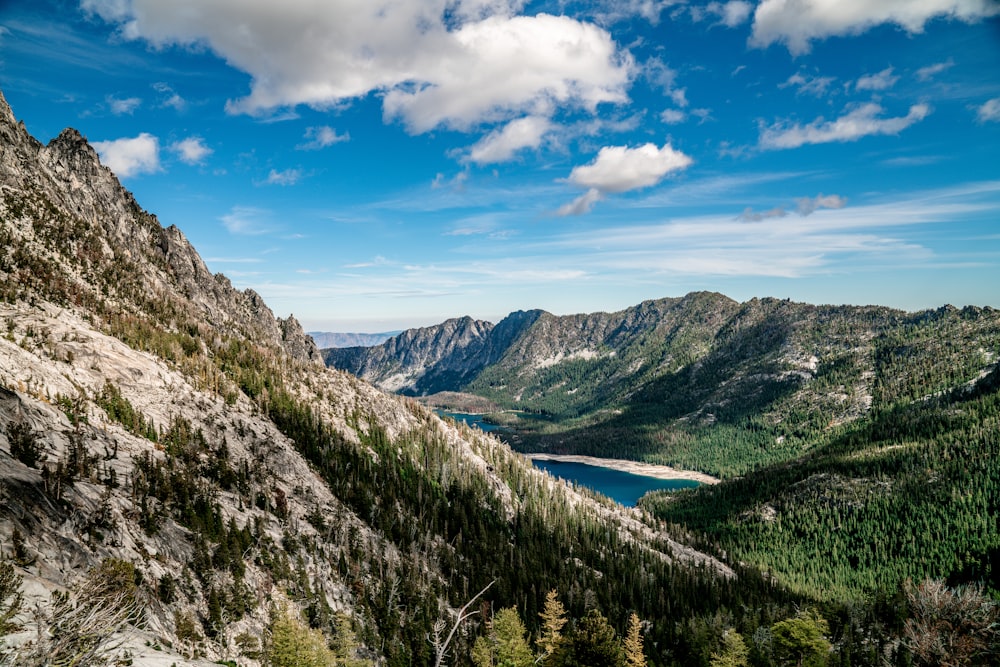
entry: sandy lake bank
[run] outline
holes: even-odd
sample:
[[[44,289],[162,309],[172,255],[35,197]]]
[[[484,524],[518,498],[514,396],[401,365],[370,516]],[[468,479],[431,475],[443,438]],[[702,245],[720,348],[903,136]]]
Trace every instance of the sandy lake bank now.
[[[544,453],[528,453],[527,457],[533,460],[576,463],[600,467],[661,479],[683,479],[696,481],[705,484],[716,484],[721,481],[717,478],[700,472],[676,469],[671,467],[627,460],[602,458],[578,455],[560,455]]]

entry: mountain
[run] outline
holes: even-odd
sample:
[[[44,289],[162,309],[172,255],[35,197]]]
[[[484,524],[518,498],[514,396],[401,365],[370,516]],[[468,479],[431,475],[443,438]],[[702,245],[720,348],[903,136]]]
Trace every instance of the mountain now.
[[[378,333],[349,333],[319,332],[313,331],[308,333],[313,339],[319,349],[351,347],[368,347],[378,345],[402,332],[397,331]]]
[[[379,345],[368,347],[353,347],[323,350],[324,361],[329,366],[348,371],[386,390],[408,395],[419,395],[456,390],[474,379],[484,367],[497,361],[511,344],[540,315],[541,311],[513,313],[497,325],[468,317],[453,319],[432,327],[407,330]]]
[[[450,324],[407,332],[377,347],[326,352],[326,363],[352,372],[386,389],[403,393],[464,392],[487,399],[509,413],[495,416],[516,430],[509,440],[519,448],[643,460],[680,466],[728,477],[797,457],[807,450],[815,433],[870,415],[873,408],[945,390],[989,373],[996,363],[1000,312],[989,308],[944,308],[912,314],[879,306],[819,306],[774,299],[756,299],[740,304],[722,295],[704,292],[646,302],[616,313],[557,316],[544,312],[516,313],[493,328],[481,322],[474,337]],[[906,366],[921,370],[916,384]],[[922,337],[919,346],[905,342],[914,335]]]
[[[56,664],[82,647],[139,665],[206,664],[216,660],[258,665],[276,648],[278,632],[293,634],[300,643],[336,644],[341,663],[431,664],[447,650],[465,664],[481,620],[472,618],[446,647],[439,632],[480,589],[491,606],[519,605],[533,628],[548,591],[558,590],[574,618],[601,608],[620,630],[633,610],[648,620],[643,631],[659,662],[681,662],[713,650],[709,643],[692,641],[677,622],[727,611],[748,620],[762,600],[790,613],[793,598],[749,570],[690,549],[641,511],[630,510],[550,478],[490,435],[440,419],[411,400],[383,393],[353,376],[323,367],[314,343],[293,317],[278,319],[255,291],[235,289],[225,276],[213,275],[177,227],[164,228],[125,190],[78,131],[68,129],[45,146],[29,136],[0,95],[0,554],[0,664]],[[465,321],[453,324],[470,346],[498,328]],[[475,349],[491,361],[509,346],[502,337]],[[471,359],[460,345],[445,346],[455,364],[456,373]],[[309,639],[305,622],[326,638]],[[671,614],[662,613],[669,592]]]
[[[635,459],[713,473],[730,481],[688,494],[649,495],[639,504],[666,522],[693,530],[700,549],[756,566],[798,593],[820,598],[855,599],[931,575],[959,584],[980,582],[995,593],[1000,589],[1000,534],[995,523],[1000,495],[1000,312],[990,308],[948,306],[915,313],[874,306],[817,306],[774,299],[754,299],[741,304],[717,294],[696,293],[677,299],[650,301],[620,312],[559,317],[541,312],[489,356],[477,356],[455,383],[432,388],[464,392],[494,406],[492,418],[510,427],[505,439],[523,450]],[[407,349],[397,344],[360,352],[354,368],[376,383],[385,383],[382,369],[417,369],[422,377],[440,377],[433,365],[407,365]],[[457,402],[454,393],[430,401]]]

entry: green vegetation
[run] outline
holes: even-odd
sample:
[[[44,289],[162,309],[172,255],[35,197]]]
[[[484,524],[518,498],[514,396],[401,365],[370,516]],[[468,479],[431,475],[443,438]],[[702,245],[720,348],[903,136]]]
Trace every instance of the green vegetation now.
[[[12,421],[7,424],[6,434],[10,449],[10,455],[28,467],[37,467],[43,452],[42,446],[28,423]]]
[[[277,608],[272,611],[272,617],[268,628],[269,636],[268,646],[265,656],[266,663],[272,667],[335,667],[343,664],[327,645],[326,639],[322,633],[310,627],[299,618],[297,613],[285,608]]]
[[[1000,513],[1000,371],[996,370],[975,384],[924,401],[878,410],[869,417],[836,429],[816,444],[809,455],[793,463],[769,467],[723,484],[673,496],[660,494],[645,498],[643,505],[663,519],[704,535],[702,546],[727,552],[732,558],[764,568],[790,588],[820,599],[855,599],[880,590],[891,590],[907,579],[945,576],[956,582],[985,581],[992,591],[1000,591],[997,567],[1000,539],[995,519]]]

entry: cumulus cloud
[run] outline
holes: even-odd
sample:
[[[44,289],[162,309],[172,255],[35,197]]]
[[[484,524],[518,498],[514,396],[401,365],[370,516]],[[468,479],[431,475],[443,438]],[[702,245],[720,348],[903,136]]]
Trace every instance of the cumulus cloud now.
[[[1000,122],[1000,98],[994,98],[989,100],[977,108],[977,119],[980,123],[989,122]]]
[[[694,161],[689,156],[672,148],[669,143],[659,148],[654,144],[648,143],[635,148],[624,146],[608,146],[601,149],[595,159],[589,164],[575,167],[568,178],[568,182],[587,189],[585,193],[557,211],[557,215],[576,215],[589,212],[595,203],[608,194],[625,192],[655,185],[670,173],[684,169]]]
[[[865,90],[879,91],[889,89],[899,80],[899,76],[893,76],[894,67],[889,67],[879,72],[874,74],[859,77],[855,84],[856,90]]]
[[[869,103],[860,106],[837,119],[830,121],[819,118],[806,125],[778,123],[761,129],[759,146],[764,149],[783,149],[796,148],[806,144],[854,141],[869,135],[889,135],[896,134],[925,118],[930,112],[930,107],[926,104],[919,104],[911,106],[907,115],[901,117],[879,118],[884,110],[879,104]]]
[[[275,185],[286,186],[295,184],[302,178],[302,170],[291,168],[280,171],[271,169],[265,181],[266,185]]]
[[[490,133],[470,148],[465,160],[479,165],[504,162],[511,160],[518,151],[527,148],[535,148],[540,145],[545,134],[552,128],[552,124],[548,118],[535,116],[530,116],[512,121],[503,127]]]
[[[190,137],[169,145],[170,149],[175,152],[180,160],[185,163],[191,165],[201,164],[205,158],[214,151],[203,143],[205,142],[199,137]]]
[[[237,3],[226,0],[83,0],[83,8],[119,26],[123,38],[144,40],[155,46],[204,45],[252,78],[250,95],[228,103],[229,112],[259,115],[303,103],[320,109],[380,92],[386,119],[400,119],[417,134],[441,126],[467,130],[485,122],[501,122],[524,115],[551,115],[557,107],[592,109],[601,102],[623,103],[634,66],[630,54],[619,49],[606,29],[559,15],[519,16],[524,0],[398,0],[390,5],[361,0],[318,3],[313,0],[247,0]]]
[[[328,126],[308,127],[304,136],[307,141],[295,147],[300,150],[318,150],[338,143],[350,141],[350,137],[349,133],[339,134],[332,128]]]
[[[574,167],[568,179],[569,182],[582,187],[595,189],[603,194],[624,192],[654,185],[662,180],[668,173],[684,169],[694,161],[690,157],[666,144],[659,148],[650,143],[634,148],[623,146],[608,146],[601,149],[594,161],[587,165]]]
[[[120,178],[128,178],[136,175],[154,173],[160,170],[159,153],[159,142],[158,138],[148,133],[142,133],[135,137],[106,141],[91,142],[93,146],[100,156],[103,163],[107,166]]]
[[[940,17],[971,22],[1000,14],[1000,5],[991,0],[880,0],[842,0],[838,2],[827,0],[762,0],[755,11],[750,45],[764,48],[774,43],[782,43],[795,55],[806,53],[810,50],[812,41],[834,36],[859,34],[877,25],[888,23],[897,25],[912,34],[921,32],[929,20]]]
[[[139,97],[133,97],[121,99],[111,96],[107,96],[106,101],[111,111],[115,115],[131,115],[140,105],[142,101]]]

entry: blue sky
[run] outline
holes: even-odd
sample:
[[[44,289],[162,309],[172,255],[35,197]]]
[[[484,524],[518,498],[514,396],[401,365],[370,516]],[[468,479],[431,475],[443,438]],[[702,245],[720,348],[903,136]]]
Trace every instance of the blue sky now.
[[[949,304],[1000,305],[1000,4],[993,0],[766,0],[750,1],[290,0],[35,0],[0,4],[0,88],[29,131],[45,143],[69,125],[83,133],[144,207],[184,231],[213,270],[261,293],[278,315],[295,314],[310,331],[381,331],[429,324],[465,314],[495,321],[514,309],[542,308],[560,314],[620,309],[647,299],[713,289],[740,300],[766,295],[816,303],[886,304],[912,310]]]

